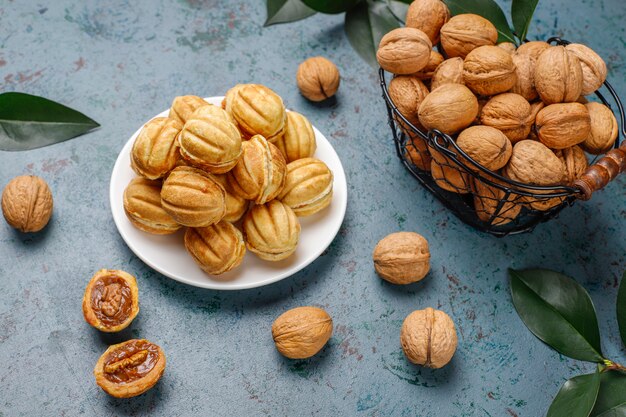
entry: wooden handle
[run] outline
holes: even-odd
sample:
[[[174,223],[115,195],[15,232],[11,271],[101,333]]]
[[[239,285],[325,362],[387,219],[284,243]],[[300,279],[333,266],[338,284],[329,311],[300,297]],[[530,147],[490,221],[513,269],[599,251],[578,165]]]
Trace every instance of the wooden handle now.
[[[579,198],[583,200],[589,200],[594,192],[599,190],[606,186],[613,179],[622,172],[626,170],[626,140],[624,140],[619,148],[613,149],[607,153],[599,160],[587,169],[585,173],[578,179],[574,182],[574,186],[578,188],[581,192]]]

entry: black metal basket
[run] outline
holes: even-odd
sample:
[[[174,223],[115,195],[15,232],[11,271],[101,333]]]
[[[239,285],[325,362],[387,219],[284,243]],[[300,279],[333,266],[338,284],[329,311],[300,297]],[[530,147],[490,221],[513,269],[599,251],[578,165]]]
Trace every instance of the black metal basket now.
[[[557,216],[559,212],[579,199],[588,199],[593,191],[600,189],[626,168],[626,148],[621,150],[619,134],[615,144],[615,149],[602,158],[592,161],[583,179],[570,186],[535,186],[514,181],[487,169],[477,163],[457,146],[452,137],[437,130],[426,132],[411,124],[399,111],[389,96],[384,69],[379,71],[381,85],[388,112],[389,121],[398,157],[413,176],[461,220],[479,230],[499,237],[532,231],[538,224]],[[604,86],[611,96],[618,111],[622,137],[626,136],[626,116],[620,99],[610,83],[605,82]],[[597,90],[596,95],[604,105],[611,106],[602,93]],[[564,45],[570,42],[552,37],[548,42]],[[437,163],[430,167],[431,155],[436,155]]]

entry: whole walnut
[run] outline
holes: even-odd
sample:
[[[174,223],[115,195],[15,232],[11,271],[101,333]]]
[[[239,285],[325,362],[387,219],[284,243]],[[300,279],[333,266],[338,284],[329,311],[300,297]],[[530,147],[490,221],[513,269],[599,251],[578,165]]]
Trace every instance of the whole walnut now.
[[[485,105],[482,109],[480,118],[483,124],[498,129],[504,133],[513,143],[527,138],[531,130],[533,121],[531,117],[531,106],[525,98],[518,94],[510,93],[504,93],[492,97]]]
[[[511,55],[501,48],[495,46],[487,45],[481,46],[471,51],[466,57],[463,66],[463,72],[465,84],[474,92],[481,95],[488,96],[508,91],[516,84],[516,70]]]
[[[53,211],[53,199],[52,194],[48,185],[42,178],[31,175],[14,177],[6,186],[3,190],[1,204],[4,217],[8,224],[12,227],[22,232],[37,232],[43,229],[48,223]]]
[[[320,56],[309,58],[300,64],[297,71],[296,78],[298,87],[302,95],[312,101],[318,102],[334,96],[339,87],[340,81],[340,74],[336,65],[332,61]]]
[[[381,67],[385,70],[395,74],[413,74],[423,69],[427,64],[430,58],[430,53],[432,49],[432,43],[426,34],[420,30],[408,27],[401,27],[393,30],[389,32],[381,39],[376,56]]]
[[[476,97],[466,86],[459,84],[443,84],[434,90],[424,98],[418,109],[419,121],[427,130],[437,129],[446,134],[453,134],[463,129],[471,124],[474,120],[478,112],[478,102]]]
[[[501,42],[496,45],[497,46],[503,49],[507,52],[511,54],[514,54],[517,48],[517,47],[514,43],[510,42]]]
[[[331,318],[326,311],[320,308],[319,307],[300,307],[289,310],[278,317],[274,322],[272,326],[272,336],[278,351],[283,355],[291,359],[303,359],[311,357],[321,350],[331,337],[333,328],[333,323]]]
[[[429,93],[428,89],[420,79],[413,75],[400,75],[394,77],[391,81],[388,88],[389,95],[392,101],[402,115],[413,125],[417,126],[419,122],[418,110],[420,105],[423,100]]]
[[[431,308],[427,308],[423,310],[417,310],[408,315],[404,321],[401,329],[400,340],[403,351],[408,360],[415,364],[431,368],[441,368],[450,362],[456,350],[458,341],[454,322],[445,312]]]
[[[470,193],[470,176],[465,169],[460,166],[455,162],[438,151],[432,146],[429,146],[429,151],[432,158],[430,167],[431,171],[431,175],[437,186],[447,191],[462,194]]]
[[[454,57],[443,61],[434,71],[431,80],[431,90],[434,90],[444,84],[449,83],[464,84],[463,73],[463,59],[459,57]]]
[[[535,87],[542,101],[546,104],[550,104],[566,102],[573,102],[577,100],[581,94],[582,90],[582,69],[579,60],[574,53],[570,52],[563,46],[550,46],[540,54],[535,65],[534,76]]]
[[[430,171],[432,158],[428,149],[426,142],[420,137],[415,135],[405,145],[405,153],[407,158],[419,169],[425,171]]]
[[[520,55],[528,55],[535,63],[541,53],[550,47],[549,43],[542,41],[529,41],[531,42],[526,42],[522,44],[517,48],[516,53]]]
[[[482,126],[478,125],[469,127],[461,132],[456,141],[457,145],[473,160],[487,169],[495,171],[505,166],[511,156],[512,150],[511,141],[498,129],[488,126]],[[468,163],[468,166],[477,171],[478,169]]]
[[[583,142],[588,137],[591,130],[591,125],[589,112],[584,104],[576,103],[562,103],[552,104],[545,107],[538,112],[535,122],[536,130],[540,141],[551,149],[564,149]]]
[[[416,73],[414,75],[423,80],[427,80],[431,79],[433,75],[435,70],[444,60],[444,56],[435,50],[431,50],[430,55],[428,62],[424,68]]]
[[[594,102],[590,102],[585,105],[589,113],[591,128],[588,136],[581,144],[584,150],[594,155],[603,154],[612,148],[616,140],[619,132],[618,123],[612,111],[606,106],[600,103]]]
[[[441,27],[440,33],[441,43],[448,57],[459,57],[464,58],[474,49],[480,46],[487,45],[495,45],[498,35],[496,28],[490,21],[478,15],[472,14],[460,14],[453,17],[445,24]]]
[[[430,269],[430,255],[428,243],[424,237],[414,232],[397,232],[389,235],[378,242],[373,252],[373,258],[375,269],[379,276],[389,282],[396,284],[410,284],[421,280],[426,276]]]
[[[535,87],[534,78],[534,72],[535,62],[530,55],[526,54],[514,53],[512,59],[515,66],[516,81],[510,91],[511,93],[515,93],[520,95],[528,101],[532,101],[538,98],[538,94]]]
[[[585,172],[589,165],[587,158],[583,150],[578,146],[576,145],[571,147],[556,151],[556,155],[560,158],[564,165],[565,173],[563,181],[566,185],[572,185],[576,179],[580,178]]]
[[[477,178],[473,178],[472,183],[472,193],[474,197],[474,206],[476,213],[480,220],[495,226],[501,226],[509,223],[515,219],[521,211],[522,205],[518,194],[511,193],[507,194],[505,190],[506,186],[494,177],[487,178],[496,185],[489,184],[482,179]]]
[[[595,52],[590,48],[581,44],[572,43],[566,46],[566,50],[574,54],[579,59],[582,70],[582,94],[587,95],[592,93],[600,88],[606,79],[607,75],[607,66],[603,59]]]
[[[519,182],[533,185],[548,186],[560,184],[565,174],[564,166],[561,160],[555,155],[553,151],[540,142],[529,140],[522,140],[514,145],[511,157],[503,172],[506,177]]]
[[[440,31],[441,27],[450,19],[450,11],[444,2],[440,0],[415,0],[410,5],[407,11],[405,22],[406,27],[410,27],[422,30],[429,38],[433,45],[439,44]]]

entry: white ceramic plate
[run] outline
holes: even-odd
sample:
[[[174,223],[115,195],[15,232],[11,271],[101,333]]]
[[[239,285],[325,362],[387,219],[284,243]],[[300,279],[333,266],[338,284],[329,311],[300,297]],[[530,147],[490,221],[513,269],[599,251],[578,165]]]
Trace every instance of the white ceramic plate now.
[[[134,227],[126,217],[123,207],[123,193],[127,185],[136,175],[130,167],[130,154],[133,143],[141,128],[130,137],[120,153],[113,169],[110,186],[110,199],[112,212],[115,223],[122,237],[131,250],[145,263],[162,274],[175,280],[198,287],[225,290],[235,290],[258,287],[278,281],[288,277],[304,268],[316,259],[330,244],[338,232],[344,218],[347,204],[347,187],[345,175],[340,159],[328,140],[314,127],[318,147],[315,157],[325,162],[334,174],[334,193],[331,205],[324,210],[312,216],[300,218],[301,226],[300,240],[296,252],[287,259],[279,262],[263,261],[248,251],[241,265],[234,270],[218,276],[212,276],[205,273],[199,268],[185,249],[183,243],[184,230],[171,235],[162,236],[145,233]],[[205,98],[209,103],[220,105],[222,97]],[[167,116],[167,110],[154,117]]]

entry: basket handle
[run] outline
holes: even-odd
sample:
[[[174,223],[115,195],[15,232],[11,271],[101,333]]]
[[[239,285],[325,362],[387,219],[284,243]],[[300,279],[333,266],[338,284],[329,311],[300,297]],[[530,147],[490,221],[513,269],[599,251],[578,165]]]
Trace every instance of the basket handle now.
[[[621,143],[621,146],[610,151],[594,164],[588,168],[582,176],[574,182],[574,186],[580,190],[579,199],[585,200],[589,200],[594,192],[603,188],[621,173],[626,170],[626,140]]]

